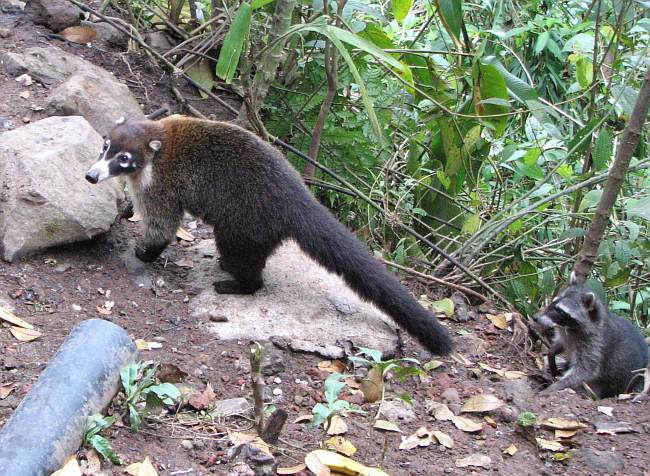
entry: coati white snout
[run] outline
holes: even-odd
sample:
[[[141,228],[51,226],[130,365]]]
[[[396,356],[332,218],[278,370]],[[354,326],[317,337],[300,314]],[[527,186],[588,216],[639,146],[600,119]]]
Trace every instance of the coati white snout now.
[[[214,226],[214,232],[222,266],[234,279],[214,283],[218,293],[253,293],[263,286],[262,271],[269,256],[283,240],[292,239],[312,258],[329,270],[341,276],[359,296],[377,305],[433,353],[445,354],[451,351],[452,343],[448,333],[380,263],[370,255],[366,248],[309,193],[298,174],[279,151],[253,134],[233,124],[173,116],[159,121],[136,121],[116,126],[107,137],[98,161],[86,174],[87,181],[96,183],[109,177],[125,175],[135,208],[142,215],[145,228],[144,238],[136,245],[136,256],[144,261],[154,261],[173,239],[185,211]]]
[[[627,320],[609,312],[598,296],[578,282],[573,272],[569,285],[554,298],[550,305],[533,317],[535,322],[553,338],[548,357],[551,374],[557,374],[556,355],[564,354],[568,361],[568,369],[559,380],[546,389],[545,393],[570,388],[581,393],[585,393],[584,383],[594,392],[597,398],[607,398],[638,389],[643,379],[634,379],[633,371],[646,368],[648,364],[648,348],[639,329]]]

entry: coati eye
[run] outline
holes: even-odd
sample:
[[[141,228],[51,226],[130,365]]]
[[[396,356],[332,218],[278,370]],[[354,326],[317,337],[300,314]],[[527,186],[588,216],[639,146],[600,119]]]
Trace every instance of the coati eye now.
[[[127,153],[123,153],[125,154],[121,154],[119,157],[120,162],[124,163],[128,162],[131,158],[131,155]]]

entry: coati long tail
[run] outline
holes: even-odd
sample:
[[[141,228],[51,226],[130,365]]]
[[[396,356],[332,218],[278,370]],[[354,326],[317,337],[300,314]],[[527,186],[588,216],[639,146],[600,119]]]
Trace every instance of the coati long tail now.
[[[322,206],[316,202],[310,200],[309,209],[300,214],[296,222],[302,224],[294,237],[304,251],[327,269],[341,276],[352,289],[363,298],[373,303],[386,313],[402,328],[415,338],[431,352],[441,356],[452,351],[452,343],[448,332],[430,313],[425,310],[395,276],[373,257],[354,235],[341,224]]]

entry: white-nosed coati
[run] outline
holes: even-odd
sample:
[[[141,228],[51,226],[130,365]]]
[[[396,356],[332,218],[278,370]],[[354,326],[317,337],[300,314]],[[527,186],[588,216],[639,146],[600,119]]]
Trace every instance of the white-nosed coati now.
[[[372,257],[364,246],[309,193],[298,174],[279,151],[250,132],[233,124],[173,116],[156,122],[147,120],[116,125],[107,138],[99,159],[86,175],[88,181],[95,183],[113,176],[126,175],[130,192],[136,209],[142,215],[145,228],[144,238],[136,246],[136,255],[143,261],[154,261],[173,239],[185,211],[213,225],[222,268],[233,276],[234,280],[216,282],[214,286],[218,293],[253,293],[263,286],[262,271],[269,256],[283,240],[292,239],[309,255],[327,269],[339,275],[363,298],[374,303],[432,352],[443,355],[451,351],[452,343],[447,331],[414,298],[385,267]]]
[[[638,389],[642,379],[634,379],[633,372],[648,366],[648,347],[639,329],[630,322],[610,312],[596,295],[583,285],[578,283],[574,274],[572,273],[569,285],[554,298],[550,305],[533,317],[537,324],[552,335],[552,343],[548,358],[551,373],[557,373],[556,355],[563,353],[568,360],[568,369],[560,379],[545,390],[544,393],[570,388],[585,394],[584,383],[592,390],[597,398],[606,398]]]

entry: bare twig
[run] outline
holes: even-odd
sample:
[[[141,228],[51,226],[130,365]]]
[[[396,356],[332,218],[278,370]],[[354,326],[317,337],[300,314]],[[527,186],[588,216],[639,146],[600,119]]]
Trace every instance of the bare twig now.
[[[261,363],[263,356],[263,346],[257,342],[254,342],[250,349],[251,381],[253,393],[255,422],[258,434],[262,435],[263,423],[263,411],[264,403],[263,399],[264,381],[261,374]]]

